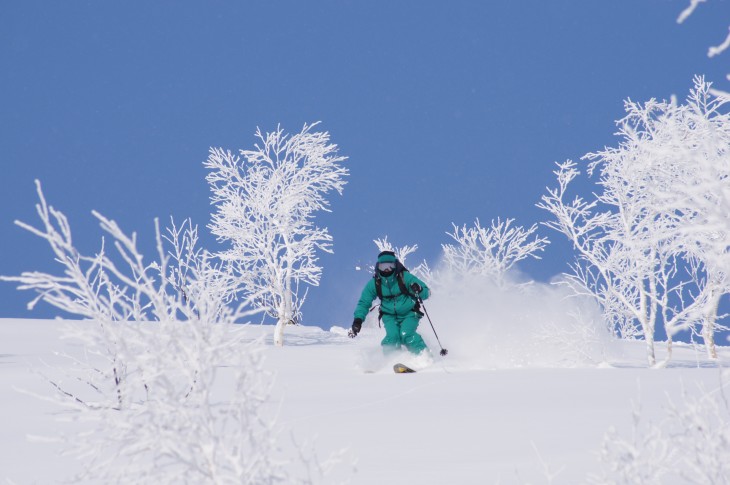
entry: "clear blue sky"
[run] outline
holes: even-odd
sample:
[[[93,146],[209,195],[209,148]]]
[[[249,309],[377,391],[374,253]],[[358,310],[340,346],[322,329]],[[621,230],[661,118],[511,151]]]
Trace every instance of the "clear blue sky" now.
[[[351,175],[343,196],[332,197],[333,212],[317,219],[334,236],[335,254],[321,256],[324,273],[320,287],[310,289],[304,324],[349,325],[357,295],[370,274],[354,268],[371,264],[377,252],[372,240],[387,234],[396,245],[419,244],[415,259],[435,260],[451,225],[511,217],[526,227],[548,216],[533,206],[553,180],[553,164],[616,143],[614,120],[623,116],[623,99],[685,97],[695,74],[703,74],[727,90],[730,53],[708,60],[707,48],[724,40],[730,20],[730,0],[709,0],[682,26],[675,21],[690,0],[522,1],[518,2],[440,1],[128,1],[25,1],[4,2],[0,27],[0,274],[14,275],[27,270],[59,271],[45,243],[12,224],[15,218],[36,224],[34,179],[41,179],[48,200],[70,218],[78,248],[89,253],[98,247],[101,233],[90,212],[94,208],[151,244],[154,217],[191,217],[203,228],[210,218],[209,191],[202,165],[209,147],[250,148],[257,125],[268,131],[278,124],[297,132],[305,122],[321,121],[348,160]],[[523,265],[524,271],[541,281],[564,270],[572,257],[564,238],[543,228],[539,231],[554,241],[542,260]],[[58,312],[44,304],[29,313],[24,306],[31,296],[4,282],[0,286],[0,317],[46,318]],[[213,251],[217,243],[206,234],[205,245]]]

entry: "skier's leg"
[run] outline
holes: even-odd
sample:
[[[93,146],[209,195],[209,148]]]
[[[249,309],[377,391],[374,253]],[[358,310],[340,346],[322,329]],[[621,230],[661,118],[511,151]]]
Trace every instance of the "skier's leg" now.
[[[386,334],[381,343],[384,352],[387,353],[401,349],[400,326],[395,317],[387,314],[382,314],[382,321]]]
[[[414,312],[412,312],[403,319],[400,325],[400,341],[411,353],[418,354],[427,348],[427,347],[422,337],[416,332],[419,322],[420,316]]]

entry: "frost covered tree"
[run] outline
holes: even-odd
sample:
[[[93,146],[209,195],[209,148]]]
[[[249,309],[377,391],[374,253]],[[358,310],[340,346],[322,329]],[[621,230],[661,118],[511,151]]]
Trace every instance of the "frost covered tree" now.
[[[163,246],[165,240],[156,221],[158,261],[147,265],[137,247],[137,237],[124,234],[116,223],[94,212],[102,228],[112,239],[117,258],[113,258],[107,251],[104,238],[99,252],[92,256],[83,255],[74,247],[71,228],[65,215],[47,204],[40,183],[36,182],[39,202],[35,207],[43,225],[40,229],[16,220],[18,225],[47,241],[57,261],[63,268],[63,276],[40,272],[26,272],[16,277],[2,276],[3,280],[19,283],[19,289],[35,291],[38,295],[27,305],[30,310],[41,300],[64,311],[93,321],[97,326],[93,353],[105,361],[102,369],[90,375],[89,386],[105,391],[103,395],[112,396],[117,408],[123,408],[130,398],[127,382],[131,366],[128,361],[130,354],[124,350],[124,342],[117,334],[119,326],[114,323],[125,321],[149,321],[166,322],[192,318],[203,311],[216,317],[225,311],[225,284],[196,247],[197,233],[188,221],[180,228],[173,227],[167,234],[167,242],[174,242],[176,246],[169,255]]]
[[[43,194],[40,182],[36,181],[39,203],[35,206],[43,227],[37,228],[18,220],[16,224],[48,242],[56,260],[63,268],[63,276],[40,272],[25,272],[15,277],[1,276],[2,280],[19,283],[19,290],[32,290],[38,294],[27,306],[30,310],[42,300],[63,311],[95,321],[176,321],[204,317],[216,320],[232,311],[235,316],[243,318],[253,313],[245,300],[233,310],[226,308],[230,298],[231,277],[213,264],[213,258],[199,247],[197,227],[188,219],[179,227],[171,219],[171,226],[163,233],[155,219],[155,236],[157,260],[147,264],[139,249],[136,232],[130,236],[124,233],[116,222],[92,210],[102,230],[111,240],[116,257],[108,251],[106,241],[103,237],[100,250],[92,256],[83,255],[74,246],[71,228],[65,215],[48,204]]]
[[[623,337],[643,336],[647,344],[648,362],[654,366],[654,334],[657,324],[662,324],[666,332],[670,352],[672,336],[685,329],[694,330],[699,325],[710,355],[714,355],[713,335],[716,330],[718,297],[727,292],[726,263],[729,201],[726,184],[728,165],[726,154],[730,145],[728,117],[720,112],[722,101],[710,102],[709,85],[698,77],[685,105],[651,100],[644,104],[626,101],[627,116],[618,122],[621,141],[617,147],[586,155],[589,174],[598,173],[600,190],[590,202],[578,196],[566,202],[567,187],[580,174],[574,161],[557,164],[558,188],[549,189],[538,206],[552,213],[554,220],[545,224],[565,234],[571,241],[577,253],[577,260],[567,281],[580,292],[594,295],[602,306],[607,319]]]
[[[240,156],[221,148],[212,148],[204,166],[210,170],[207,179],[213,194],[212,201],[216,208],[209,227],[219,240],[230,244],[230,249],[216,253],[232,270],[237,277],[237,290],[248,296],[259,295],[255,302],[277,321],[274,338],[276,345],[283,345],[284,326],[297,320],[306,295],[301,295],[300,284],[318,285],[322,269],[317,263],[317,251],[332,252],[332,238],[327,229],[315,226],[314,217],[320,211],[329,211],[328,195],[332,192],[342,193],[348,171],[340,164],[347,158],[338,155],[338,147],[330,142],[330,133],[313,131],[315,124],[307,125],[297,134],[289,135],[281,128],[265,134],[258,129],[256,135],[260,142],[253,150],[240,150]]]
[[[656,202],[676,214],[676,249],[687,255],[697,291],[696,299],[703,299],[702,319],[699,331],[706,344],[709,358],[717,358],[714,340],[719,318],[718,312],[721,298],[730,291],[730,247],[728,240],[730,233],[730,118],[727,108],[727,98],[713,94],[712,85],[700,77],[696,77],[686,105],[678,106],[674,103],[665,103],[656,109],[662,116],[661,123],[657,123],[657,141],[645,144],[646,156],[662,159],[662,167],[653,174],[652,183],[646,188]]]
[[[127,236],[116,223],[96,213],[102,229],[113,242],[114,253],[107,253],[104,244],[95,256],[84,256],[73,246],[71,229],[66,217],[47,203],[38,182],[40,229],[21,222],[17,224],[47,241],[63,271],[62,277],[37,271],[3,279],[21,284],[19,288],[39,292],[30,307],[42,300],[58,308],[89,320],[72,325],[66,334],[84,346],[83,358],[74,358],[68,371],[49,368],[46,376],[56,393],[49,399],[68,411],[63,415],[80,423],[80,432],[64,437],[68,453],[84,461],[85,467],[75,481],[93,480],[108,483],[313,483],[290,471],[291,464],[313,477],[320,464],[312,457],[290,460],[278,454],[278,438],[274,428],[275,421],[262,412],[271,388],[271,376],[265,372],[258,342],[244,341],[242,326],[231,323],[256,313],[248,300],[231,306],[229,276],[213,264],[213,259],[198,247],[197,228],[188,220],[179,227],[173,222],[164,234],[156,223],[157,260],[146,262],[137,245],[137,236]]]
[[[490,227],[482,227],[478,219],[472,227],[453,225],[453,233],[446,233],[454,240],[455,244],[442,244],[445,266],[455,274],[489,276],[501,287],[505,285],[505,278],[509,270],[513,268],[516,263],[529,257],[541,259],[536,253],[543,250],[549,242],[546,238],[538,237],[534,234],[537,228],[536,224],[528,229],[519,226],[513,226],[514,219],[492,221]]]
[[[654,332],[658,317],[658,304],[661,299],[659,281],[668,271],[671,262],[661,259],[665,254],[655,249],[646,236],[651,233],[643,227],[645,219],[635,207],[630,205],[631,199],[619,199],[619,205],[612,207],[617,201],[612,201],[610,193],[606,198],[599,194],[596,200],[590,202],[578,197],[566,203],[565,196],[568,186],[579,173],[574,162],[570,161],[558,165],[556,173],[559,183],[558,188],[550,189],[538,206],[551,212],[556,219],[544,224],[564,234],[571,240],[578,256],[572,267],[573,273],[566,276],[566,282],[579,294],[594,295],[601,305],[607,321],[617,327],[620,335],[626,339],[642,334],[646,341],[649,364],[655,365]],[[601,202],[612,208],[601,212],[596,208]]]

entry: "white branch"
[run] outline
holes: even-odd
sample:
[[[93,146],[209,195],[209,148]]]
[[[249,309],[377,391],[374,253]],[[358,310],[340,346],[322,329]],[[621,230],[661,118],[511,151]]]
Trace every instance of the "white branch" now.
[[[702,3],[706,2],[708,0],[690,0],[690,5],[682,11],[677,19],[677,23],[680,24],[682,23],[693,14],[696,8]]]

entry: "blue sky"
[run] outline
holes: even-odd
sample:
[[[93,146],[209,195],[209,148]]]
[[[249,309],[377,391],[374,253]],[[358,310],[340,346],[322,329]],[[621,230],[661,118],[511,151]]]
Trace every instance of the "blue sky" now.
[[[101,234],[90,212],[93,208],[139,234],[152,253],[153,218],[190,217],[203,228],[211,211],[203,163],[210,147],[251,148],[256,127],[271,131],[279,123],[289,131],[298,131],[305,122],[320,121],[346,156],[351,174],[343,196],[332,197],[333,212],[317,218],[334,236],[335,254],[321,256],[324,273],[320,287],[311,289],[304,310],[304,324],[349,325],[358,294],[370,275],[354,268],[371,264],[378,252],[371,240],[387,235],[395,245],[419,244],[415,258],[435,261],[452,225],[510,217],[526,227],[548,217],[534,206],[548,185],[553,185],[553,163],[616,144],[614,120],[623,116],[623,99],[685,97],[695,74],[703,74],[727,90],[730,53],[708,60],[707,48],[724,40],[730,18],[730,1],[709,0],[682,26],[675,21],[690,0],[656,0],[476,2],[386,1],[36,2],[5,2],[0,28],[0,274],[13,275],[29,270],[58,271],[44,242],[12,224],[15,219],[36,223],[33,179],[40,179],[49,202],[69,217],[79,249],[90,253],[98,247]],[[541,229],[553,242],[540,261],[528,262],[521,269],[540,281],[563,271],[573,256],[560,234]],[[46,305],[28,313],[24,306],[31,296],[6,283],[0,284],[0,317],[48,318],[58,313]],[[205,231],[204,244],[213,251],[220,246]]]

